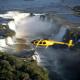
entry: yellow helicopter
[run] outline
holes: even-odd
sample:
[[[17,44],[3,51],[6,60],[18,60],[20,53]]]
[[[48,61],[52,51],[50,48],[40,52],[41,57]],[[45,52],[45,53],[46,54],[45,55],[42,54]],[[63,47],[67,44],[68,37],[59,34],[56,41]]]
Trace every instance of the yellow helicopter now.
[[[31,43],[37,47],[39,46],[43,46],[47,48],[47,47],[57,45],[67,45],[69,48],[74,46],[73,41],[74,40],[69,40],[69,43],[61,42],[53,40],[47,39],[39,39],[37,40],[33,40]]]

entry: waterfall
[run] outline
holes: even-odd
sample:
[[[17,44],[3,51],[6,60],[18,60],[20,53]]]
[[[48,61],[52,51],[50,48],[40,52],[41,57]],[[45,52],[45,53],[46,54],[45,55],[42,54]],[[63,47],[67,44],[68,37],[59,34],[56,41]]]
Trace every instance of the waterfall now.
[[[21,32],[19,33],[19,31],[16,30],[21,27],[24,27],[25,25],[21,25],[21,26],[19,25],[23,21],[23,22],[26,22],[26,19],[23,18],[25,18],[29,16],[29,13],[21,13],[17,11],[10,11],[4,14],[0,14],[0,17],[5,18],[6,19],[7,18],[7,19],[13,19],[13,21],[10,21],[8,22],[8,25],[11,30],[14,30],[16,32],[16,35],[15,35],[16,38],[22,38],[23,39],[22,36],[20,35],[21,34]],[[10,38],[10,37],[7,38],[8,43],[10,46],[6,45],[6,43],[5,43],[5,39],[0,39],[0,45],[1,47],[0,47],[0,50],[3,50],[4,48],[7,48],[9,50],[9,48],[11,48],[11,45],[14,45],[15,44],[15,41]],[[33,56],[32,56],[34,60],[37,60],[38,63],[40,62],[40,56],[39,55],[38,52],[35,51]],[[13,50],[15,49],[12,46]],[[24,20],[23,19],[24,19]],[[23,34],[23,33],[22,33]],[[26,33],[25,33],[26,34]]]

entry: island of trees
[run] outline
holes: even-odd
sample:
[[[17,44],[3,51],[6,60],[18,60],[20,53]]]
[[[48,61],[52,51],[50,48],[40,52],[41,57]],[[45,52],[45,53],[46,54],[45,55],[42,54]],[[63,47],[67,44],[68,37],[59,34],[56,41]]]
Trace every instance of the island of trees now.
[[[0,52],[0,80],[48,80],[48,72],[46,71],[47,70],[37,65],[37,62],[33,60],[27,59],[24,60],[24,59],[11,55],[4,52]]]

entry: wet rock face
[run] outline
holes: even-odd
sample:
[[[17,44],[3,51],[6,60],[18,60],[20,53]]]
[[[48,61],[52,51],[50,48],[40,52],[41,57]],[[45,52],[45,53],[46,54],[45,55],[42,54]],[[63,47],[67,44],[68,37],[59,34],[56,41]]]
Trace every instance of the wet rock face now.
[[[12,37],[16,34],[15,31],[11,30],[8,26],[9,25],[0,25],[0,36],[2,36],[4,38],[8,37]]]

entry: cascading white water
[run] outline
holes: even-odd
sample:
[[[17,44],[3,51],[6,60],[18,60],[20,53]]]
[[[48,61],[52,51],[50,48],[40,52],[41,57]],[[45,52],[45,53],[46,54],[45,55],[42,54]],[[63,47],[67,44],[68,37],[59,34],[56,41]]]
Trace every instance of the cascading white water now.
[[[17,11],[18,12],[15,11],[11,11],[13,12],[8,12],[4,14],[0,14],[0,17],[10,19],[14,19],[14,21],[12,21],[8,22],[9,28],[15,31],[16,33],[15,37],[18,38],[22,38],[21,34],[20,36],[21,32],[18,32],[17,28],[20,26],[21,27],[25,26],[24,25],[20,25],[22,26],[18,25],[22,23],[20,22],[26,22],[25,19],[25,18],[29,16],[29,13],[21,13]],[[5,47],[7,50],[7,46],[9,49],[9,46],[7,44],[6,46],[5,39],[1,39],[0,42],[0,47],[1,45],[0,50],[4,50]],[[37,60],[38,64],[40,62],[40,58],[39,54],[35,51],[34,56],[33,54],[33,59]],[[8,40],[8,44],[11,45],[15,44],[13,40],[9,37]],[[22,34],[24,35],[23,32]],[[22,21],[23,20],[25,21]]]
[[[0,18],[1,17],[9,19],[14,19],[14,21],[10,21],[8,24],[10,28],[11,29],[15,31],[16,33],[16,38],[23,38],[23,36],[27,36],[26,37],[27,40],[29,35],[29,37],[35,37],[32,39],[36,39],[36,36],[38,39],[38,36],[44,36],[45,34],[45,36],[50,34],[51,30],[53,30],[53,27],[54,29],[56,25],[51,24],[51,22],[47,21],[43,20],[45,21],[42,20],[41,22],[40,18],[40,14],[38,15],[39,14],[35,14],[36,16],[37,17],[33,16],[31,18],[29,13],[22,13],[18,11],[10,11],[4,14],[0,14]],[[36,54],[32,57],[34,58],[35,56],[35,59],[38,61],[36,62],[41,62],[40,57],[41,56],[36,52],[34,52],[38,54]],[[13,41],[9,38],[8,39],[8,43],[11,45],[15,44],[13,43],[15,42],[11,42]],[[5,44],[4,42],[4,46],[7,47]],[[3,42],[5,41],[3,40],[2,40]],[[3,46],[3,44],[0,45]]]
[[[8,22],[9,28],[13,30],[17,33],[16,29],[17,27],[18,21],[22,19],[24,17],[28,15],[27,13],[22,13],[22,14],[16,11],[11,11],[13,12],[10,11],[4,14],[0,14],[0,17],[4,18],[7,19],[5,18],[10,19],[14,19],[14,21],[12,21]],[[4,47],[8,47],[7,46],[5,42],[5,39],[1,39],[0,42],[0,46]],[[15,43],[10,39],[12,38],[8,38],[8,42],[10,45],[13,44]]]
[[[15,31],[16,33],[15,37],[18,38],[24,38],[25,35],[27,37],[25,37],[27,41],[28,37],[33,37],[31,38],[36,39],[37,36],[37,40],[39,36],[44,36],[45,34],[45,37],[48,33],[48,35],[52,33],[49,32],[53,32],[53,33],[56,31],[50,31],[52,30],[56,30],[55,27],[56,25],[50,23],[52,22],[47,21],[43,20],[45,21],[41,20],[43,21],[40,20],[40,14],[38,15],[39,14],[35,14],[36,16],[37,17],[33,16],[29,16],[31,15],[28,13],[23,13],[16,11],[10,11],[4,14],[0,14],[0,18],[1,17],[9,19],[14,19],[14,21],[10,21],[8,24],[10,28],[11,29]],[[38,61],[36,62],[41,62],[40,58],[40,54],[39,56],[38,52],[35,52],[35,55],[32,57],[34,58]],[[8,39],[8,43],[11,45],[15,44],[14,43],[9,37]],[[1,41],[3,41],[4,42],[4,46],[2,42],[1,42],[1,46],[7,47],[7,44],[6,46],[5,41],[4,40],[0,40]]]

